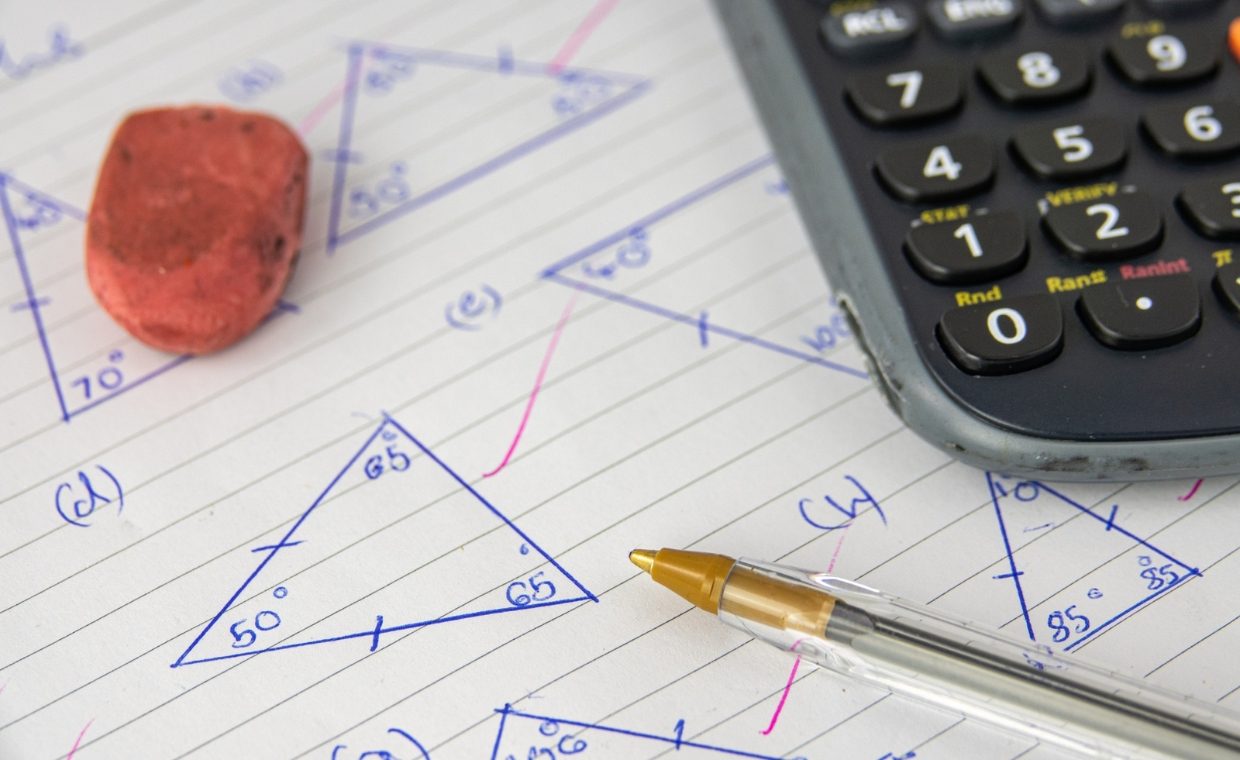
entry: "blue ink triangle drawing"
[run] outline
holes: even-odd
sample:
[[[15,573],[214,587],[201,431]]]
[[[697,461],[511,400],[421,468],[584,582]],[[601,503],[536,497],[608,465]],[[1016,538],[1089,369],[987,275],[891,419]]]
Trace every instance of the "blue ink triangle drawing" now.
[[[685,738],[685,720],[679,720],[667,734],[523,712],[506,705],[494,711],[500,716],[499,726],[490,756],[491,760],[510,760],[549,757],[568,757],[593,749],[589,756],[624,757],[660,757],[666,753],[674,752],[677,758],[709,758],[730,757],[757,760],[778,760],[787,756],[734,748]],[[802,756],[791,760],[806,760]]]
[[[99,308],[85,310],[87,317],[80,316],[83,304],[95,305],[83,272],[77,269],[69,276],[40,268],[41,256],[64,247],[71,248],[74,261],[81,261],[86,211],[29,185],[8,174],[0,173],[0,208],[24,292],[24,301],[10,305],[10,311],[28,311],[43,355],[60,416],[64,422],[143,385],[193,358],[189,355],[171,355],[136,343]],[[87,329],[99,344],[84,350],[80,334],[68,335],[81,327],[83,319],[93,321]],[[280,300],[272,316],[298,309],[292,304]]]
[[[285,533],[250,550],[257,557],[254,567],[178,657],[171,667],[235,659],[281,651],[319,651],[328,644],[358,652],[374,651],[416,629],[468,621],[495,621],[498,616],[599,599],[518,525],[391,416],[386,415]]]
[[[1002,564],[1007,570],[992,577],[1012,584],[1025,634],[1033,642],[1070,652],[1163,595],[1202,573],[1119,522],[1120,504],[1111,503],[1100,511],[1081,503],[1055,487],[1038,481],[1019,480],[987,472],[986,481],[1005,556]],[[1065,587],[1062,577],[1072,581]]]
[[[603,118],[647,92],[651,82],[634,75],[574,67],[555,69],[547,64],[517,59],[506,48],[492,56],[356,41],[348,46],[338,139],[330,158],[335,162],[327,236],[327,253],[471,184]],[[383,162],[375,159],[376,145],[388,145]],[[435,145],[434,150],[418,150],[421,142]],[[490,145],[479,155],[478,143]]]
[[[661,245],[662,226],[671,222],[684,225],[694,210],[710,203],[725,203],[742,205],[787,203],[787,191],[773,157],[765,156],[752,161],[631,222],[623,227],[550,265],[540,274],[543,278],[690,328],[698,334],[698,342],[703,349],[719,338],[739,342],[860,379],[869,377],[864,370],[828,358],[824,353],[848,335],[842,315],[836,314],[830,319],[837,326],[823,325],[813,334],[801,336],[800,343],[774,340],[724,325],[711,311],[671,307],[626,291],[627,282],[639,274],[675,262],[678,250]],[[713,215],[703,229],[709,228],[718,217]]]

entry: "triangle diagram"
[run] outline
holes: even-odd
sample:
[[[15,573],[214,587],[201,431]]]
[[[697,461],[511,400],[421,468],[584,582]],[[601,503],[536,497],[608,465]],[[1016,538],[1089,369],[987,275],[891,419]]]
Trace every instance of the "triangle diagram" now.
[[[732,315],[745,314],[736,321],[751,321],[756,313],[778,324],[790,286],[787,267],[763,287],[747,288],[767,277],[773,256],[754,256],[755,250],[794,252],[806,245],[800,227],[779,222],[789,202],[787,187],[773,157],[764,155],[639,218],[547,267],[541,274],[543,278],[682,325],[698,333],[695,342],[703,348],[733,340],[860,379],[869,377],[862,368],[831,358],[852,336],[846,320],[832,299],[826,311],[816,311],[820,323],[796,336],[765,330],[753,332],[736,328]],[[757,221],[740,224],[740,230],[722,234],[717,229],[719,219],[751,217],[758,211]],[[696,302],[703,291],[715,293],[706,303]],[[720,271],[728,274],[728,282],[716,282]]]
[[[252,548],[254,567],[174,663],[173,667],[241,658],[287,650],[311,652],[322,646],[346,647],[358,652],[373,651],[417,628],[481,619],[598,599],[506,515],[393,418],[385,416],[310,505],[277,540]]]
[[[174,356],[142,345],[117,325],[96,303],[83,270],[83,239],[87,212],[4,173],[0,173],[0,210],[19,273],[23,299],[9,308],[29,313],[62,421],[66,421],[136,388],[193,358],[189,355]],[[280,301],[269,318],[298,308],[288,302]]]
[[[1017,479],[987,472],[986,479],[1005,554],[993,579],[1011,584],[1022,616],[1012,620],[1032,642],[1069,652],[1165,593],[1200,575],[1200,570],[1160,547],[1151,538],[1122,524],[1120,505],[1106,500],[1093,507],[1081,503],[1055,487],[1038,481]]]
[[[329,158],[335,163],[328,226],[328,252],[461,189],[593,123],[642,95],[650,82],[633,75],[579,68],[552,69],[546,64],[514,59],[507,50],[488,56],[356,41],[349,46],[340,109],[341,118],[337,143]]]
[[[29,312],[61,417],[65,421],[133,388],[187,360],[189,356],[173,357],[137,344],[96,305],[81,267],[85,211],[28,185],[9,175],[0,174],[0,204],[24,293],[24,302],[12,308]]]

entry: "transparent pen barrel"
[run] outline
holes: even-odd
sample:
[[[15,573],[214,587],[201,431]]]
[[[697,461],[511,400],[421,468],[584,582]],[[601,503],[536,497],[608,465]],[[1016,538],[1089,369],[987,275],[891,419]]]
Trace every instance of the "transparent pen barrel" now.
[[[843,579],[739,559],[721,595],[720,619],[832,670],[1091,756],[1214,758],[1240,756],[1240,715],[1169,692],[1093,665],[1076,657],[1060,657],[1047,648],[982,629],[967,622]],[[749,589],[784,585],[789,583],[800,591],[783,593],[793,607],[803,607],[782,617],[768,608],[753,614]]]

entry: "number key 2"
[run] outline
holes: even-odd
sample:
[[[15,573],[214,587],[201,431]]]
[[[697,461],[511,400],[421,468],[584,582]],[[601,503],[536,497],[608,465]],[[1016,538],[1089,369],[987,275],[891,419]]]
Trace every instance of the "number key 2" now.
[[[1043,217],[1043,225],[1049,237],[1069,254],[1086,261],[1106,261],[1133,257],[1154,249],[1161,243],[1163,232],[1162,218],[1157,206],[1149,196],[1140,192],[1122,193],[1090,203],[1081,203],[1049,208]]]

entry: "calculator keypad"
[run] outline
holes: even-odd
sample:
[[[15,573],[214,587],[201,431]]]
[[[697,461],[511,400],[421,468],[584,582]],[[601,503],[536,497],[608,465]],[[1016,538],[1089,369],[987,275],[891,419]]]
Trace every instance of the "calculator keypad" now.
[[[822,21],[822,33],[827,43],[838,53],[845,56],[875,56],[897,49],[909,41],[919,28],[919,16],[911,4],[902,0],[887,0],[865,4],[861,7],[829,13]]]
[[[1046,363],[1055,358],[1062,348],[1063,322],[1060,309],[1054,298],[1048,295],[1033,295],[1010,299],[1002,303],[972,305],[950,310],[943,315],[938,327],[940,340],[953,361],[969,372],[988,375],[1007,374],[1028,370]]]
[[[1142,115],[1141,124],[1146,134],[1155,146],[1170,156],[1186,159],[1205,159],[1225,156],[1240,149],[1240,101],[1216,100],[1184,104],[1169,104],[1152,107]]]
[[[1023,11],[1022,0],[930,0],[926,7],[927,13],[937,33],[946,39],[956,42],[967,42],[994,37],[1010,30],[1016,25]]]
[[[1005,103],[1015,106],[1041,105],[1083,95],[1089,86],[1092,75],[1091,63],[1083,51],[1067,43],[1054,43],[1031,49],[998,52],[984,56],[979,63],[979,73],[991,91]]]
[[[1148,195],[1138,191],[1048,208],[1042,220],[1047,234],[1065,252],[1084,261],[1110,261],[1131,258],[1155,249],[1162,240],[1163,228],[1161,215],[1156,205]]]
[[[1121,35],[1112,41],[1108,49],[1109,57],[1119,72],[1129,81],[1135,84],[1147,86],[1178,85],[1209,77],[1217,71],[1222,43],[1216,29],[1196,27],[1189,30],[1164,32],[1151,36]]]
[[[980,135],[960,135],[944,139],[912,144],[890,149],[879,155],[876,161],[876,171],[886,189],[895,197],[908,202],[931,202],[963,197],[979,191],[989,185],[994,175],[994,152],[988,141]]]
[[[1124,0],[1036,0],[1041,15],[1051,23],[1063,27],[1076,27],[1099,23],[1108,20],[1120,11],[1124,4]]]
[[[1088,328],[1099,341],[1114,348],[1126,350],[1144,350],[1166,346],[1184,340],[1196,332],[1200,325],[1200,302],[1195,281],[1190,275],[1171,274],[1091,287],[1083,292],[1078,303],[1078,308]]]
[[[872,125],[891,126],[923,122],[941,117],[956,111],[962,103],[963,93],[961,75],[957,67],[949,64],[928,64],[913,69],[877,71],[854,75],[846,83],[847,97],[858,113]]]
[[[1187,184],[1178,199],[1181,210],[1194,228],[1203,236],[1214,239],[1240,239],[1240,171],[1223,177],[1197,181]]]
[[[921,360],[935,380],[979,416],[1049,437],[1125,440],[1211,428],[1240,431],[1240,408],[1219,396],[1240,370],[1240,76],[1240,1],[1165,4],[1152,0],[967,0],[913,3],[916,31],[876,56],[840,53],[819,26],[836,11],[891,8],[885,0],[774,0],[815,37],[803,55],[845,177],[855,198]],[[1135,412],[1152,399],[1161,410],[1153,421]],[[858,252],[845,249],[838,266],[846,272]],[[877,15],[854,27],[879,33]],[[851,299],[866,296],[865,284],[852,281]],[[1225,411],[1207,415],[1205,404]]]
[[[1240,262],[1224,266],[1218,269],[1213,282],[1215,291],[1225,306],[1237,315],[1240,315]]]
[[[1012,211],[1000,211],[976,216],[956,223],[922,224],[911,228],[905,240],[905,250],[913,266],[928,280],[944,284],[973,283],[995,279],[1019,270],[1027,259],[1028,254],[1024,223],[1020,215]]]
[[[1012,148],[1023,167],[1035,177],[1052,180],[1072,180],[1113,170],[1123,163],[1127,153],[1127,147],[1123,125],[1107,116],[1063,121],[1020,129],[1012,137]]]

